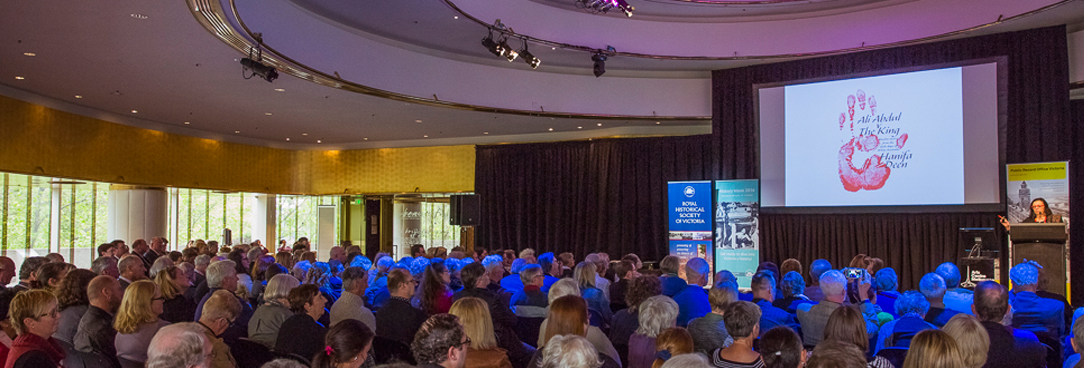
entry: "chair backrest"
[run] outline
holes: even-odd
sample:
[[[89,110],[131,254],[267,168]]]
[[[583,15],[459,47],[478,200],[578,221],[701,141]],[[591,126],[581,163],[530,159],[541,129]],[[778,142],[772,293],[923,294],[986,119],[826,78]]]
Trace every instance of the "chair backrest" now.
[[[886,347],[877,352],[876,356],[880,356],[891,362],[894,367],[898,368],[902,367],[907,354],[908,350],[907,348],[894,347]]]
[[[384,364],[398,362],[404,362],[412,365],[416,364],[410,349],[410,347],[400,342],[388,339],[382,338],[378,336],[373,339],[371,351],[374,356],[376,364]]]
[[[535,348],[536,346],[541,326],[545,319],[543,318],[537,318],[517,317],[516,332],[517,337],[522,341]]]
[[[239,368],[259,368],[264,364],[274,359],[274,354],[264,345],[246,338],[240,338],[230,343],[230,351],[234,358]]]
[[[294,353],[285,353],[272,350],[271,352],[276,360],[280,358],[293,360],[298,362],[302,364],[307,367],[311,365],[311,361],[307,358],[306,358]]]
[[[138,362],[119,357],[118,358],[121,368],[145,368],[145,362]]]

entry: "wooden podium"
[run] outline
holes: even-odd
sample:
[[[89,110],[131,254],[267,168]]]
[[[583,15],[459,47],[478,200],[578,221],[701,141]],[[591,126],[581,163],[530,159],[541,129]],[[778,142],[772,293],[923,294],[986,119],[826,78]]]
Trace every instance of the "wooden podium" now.
[[[1066,265],[1067,259],[1065,244],[1067,238],[1066,227],[1064,223],[1017,223],[1010,226],[1010,247],[1011,265],[1017,265],[1025,260],[1034,261],[1043,267],[1044,279],[1040,280],[1044,290],[1065,296],[1067,280]]]

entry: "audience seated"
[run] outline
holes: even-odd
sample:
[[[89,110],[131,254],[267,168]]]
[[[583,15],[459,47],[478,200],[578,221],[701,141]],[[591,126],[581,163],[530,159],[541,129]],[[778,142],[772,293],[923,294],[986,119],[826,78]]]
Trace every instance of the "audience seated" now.
[[[560,262],[556,260],[554,254],[551,252],[547,252],[537,257],[538,265],[542,268],[545,279],[541,290],[548,293],[551,286],[560,279],[563,270]]]
[[[520,258],[516,258],[512,263],[510,270],[511,274],[500,279],[499,283],[502,288],[510,293],[515,293],[523,289],[524,285],[519,274],[526,265],[528,264],[526,259]]]
[[[652,276],[639,276],[629,282],[625,295],[625,303],[630,307],[618,311],[614,314],[609,335],[609,339],[618,352],[619,360],[627,363],[629,344],[629,339],[639,327],[639,316],[638,309],[641,303],[648,298],[661,294],[660,278]]]
[[[985,364],[990,346],[990,339],[982,325],[977,318],[971,315],[961,313],[953,317],[941,330],[953,338],[959,349],[962,362],[964,368],[980,368]]]
[[[163,303],[164,299],[158,286],[150,280],[141,280],[132,283],[124,292],[122,301],[115,319],[114,327],[117,331],[115,343],[118,358],[129,361],[142,363],[147,361],[147,348],[151,339],[161,327],[170,324],[159,318],[163,311]]]
[[[1067,356],[1062,367],[1069,368],[1074,368],[1081,360],[1081,352],[1084,351],[1084,318],[1080,317],[1077,317],[1072,325],[1072,333],[1069,345],[1071,346],[1073,354]]]
[[[123,292],[120,288],[119,282],[111,276],[101,275],[91,280],[87,287],[88,301],[89,305],[87,310],[81,318],[74,339],[74,348],[80,352],[91,353],[97,353],[113,362],[115,367],[120,365],[117,359],[117,350],[114,343],[117,333],[114,327],[114,314],[117,313],[122,301]]]
[[[900,318],[883,324],[878,332],[875,353],[887,347],[905,348],[909,346],[914,335],[921,331],[929,329],[936,329],[937,327],[925,321],[924,318],[929,309],[929,303],[923,295],[914,291],[908,291],[901,295],[896,301],[893,309],[900,314]]]
[[[831,263],[824,259],[817,259],[811,263],[809,272],[811,283],[806,289],[805,294],[811,300],[818,303],[824,299],[824,295],[819,284],[820,277],[825,272],[832,269]],[[805,344],[809,345],[808,342]]]
[[[129,285],[134,282],[145,279],[147,271],[141,258],[137,255],[131,254],[120,259],[118,263],[118,269],[120,273],[119,279],[122,290],[126,290]]]
[[[817,304],[805,295],[805,285],[803,277],[798,271],[788,271],[783,277],[779,284],[779,290],[783,298],[774,300],[771,305],[784,310],[791,315],[796,315],[798,309],[803,308],[807,310],[813,304]]]
[[[725,326],[724,317],[726,307],[731,303],[738,301],[737,292],[737,285],[732,281],[726,280],[715,284],[709,293],[709,302],[711,306],[711,313],[699,318],[693,319],[688,326],[688,331],[692,334],[695,351],[707,356],[717,349],[728,347],[733,343],[733,339],[729,334]]]
[[[762,367],[763,363],[761,356],[753,349],[754,343],[759,335],[760,309],[752,302],[739,301],[730,304],[725,308],[724,320],[728,333],[734,338],[734,342],[728,347],[716,349],[709,356],[714,367]]]
[[[52,262],[41,265],[38,269],[36,278],[39,282],[41,287],[47,291],[54,292],[69,271],[69,267],[74,268],[74,266],[62,262]]]
[[[793,330],[785,326],[778,326],[762,333],[759,341],[758,352],[763,362],[765,368],[800,368],[806,361],[807,357],[806,350],[802,347],[802,342],[798,334]]]
[[[116,279],[120,276],[117,259],[111,256],[102,256],[92,261],[91,270],[97,274],[110,276]]]
[[[1046,366],[1046,349],[1038,340],[1034,333],[1001,324],[1009,312],[1009,293],[1002,285],[992,281],[984,281],[977,285],[974,292],[973,312],[980,321],[988,335],[990,343],[985,368],[1032,367],[1041,367]]]
[[[42,367],[58,367],[65,358],[65,351],[52,336],[58,328],[60,314],[57,309],[57,298],[47,291],[43,290],[26,290],[18,293],[11,301],[9,309],[10,320],[18,335],[12,343],[7,354],[5,367],[33,368]]]
[[[708,360],[704,355],[697,353],[691,353],[689,354],[683,354],[674,356],[668,360],[660,368],[712,368]]]
[[[493,267],[500,262],[492,262],[487,272],[487,267],[474,263],[464,266],[460,273],[464,283],[464,289],[454,294],[452,299],[457,300],[464,297],[474,297],[485,300],[490,309],[490,313],[493,320],[494,329],[499,346],[507,351],[513,366],[519,368],[526,364],[533,354],[535,349],[523,343],[514,332],[517,322],[516,315],[510,310],[510,295],[502,290],[495,292],[485,287],[490,284],[489,276],[501,270]]]
[[[776,292],[774,276],[768,272],[763,271],[754,275],[751,282],[751,286],[753,293],[753,303],[757,305],[761,311],[761,315],[759,324],[760,331],[765,332],[777,326],[786,326],[794,330],[800,330],[795,315],[790,314],[785,310],[772,305]]]
[[[217,290],[210,295],[205,304],[198,322],[204,329],[205,338],[212,342],[212,359],[210,368],[229,368],[237,366],[229,347],[219,336],[231,325],[241,312],[241,304],[233,294],[225,290]],[[316,335],[295,335],[290,339],[299,344],[304,344],[308,341],[316,338]]]
[[[269,348],[273,348],[276,343],[282,323],[294,314],[289,307],[288,297],[291,290],[300,285],[299,280],[288,274],[280,274],[272,277],[268,283],[264,293],[263,302],[255,311],[248,324],[248,338]]]
[[[930,307],[924,318],[926,321],[940,328],[953,316],[961,312],[946,308],[943,302],[943,299],[946,292],[946,284],[943,278],[935,273],[928,273],[920,279],[919,290],[929,303]]]
[[[683,279],[678,274],[680,266],[680,258],[672,255],[668,255],[659,262],[659,266],[663,274],[660,278],[662,286],[663,295],[671,297],[686,289],[689,284]]]
[[[467,356],[467,350],[471,342],[456,316],[449,314],[439,314],[430,317],[422,323],[410,345],[412,353],[419,367],[427,367],[460,368],[464,367]]]
[[[545,351],[536,367],[545,368],[615,368],[620,367],[599,358],[600,356],[586,339],[580,336],[571,334],[555,336],[540,352]]]
[[[442,262],[433,262],[426,266],[426,267],[414,298],[413,304],[428,315],[447,313],[452,304],[452,293],[448,285],[450,282],[450,274]]]
[[[205,367],[210,367],[213,349],[211,341],[206,338],[203,326],[197,323],[191,322],[187,323],[177,323],[163,327],[151,339],[147,353],[148,357],[146,368],[169,368],[182,367],[186,368]]]
[[[615,312],[628,308],[625,299],[625,295],[628,289],[630,281],[640,276],[639,272],[634,268],[636,266],[630,261],[624,259],[617,263],[613,269],[616,275],[619,279],[611,284],[609,288],[609,293],[611,310]]]
[[[864,353],[858,347],[853,344],[841,341],[825,341],[818,344],[808,359],[805,366],[807,368],[867,368],[868,364]]]
[[[334,368],[364,366],[372,366],[371,362],[373,361],[371,348],[375,335],[369,327],[360,321],[352,319],[347,319],[332,326],[322,340],[323,350],[317,353],[312,360],[311,368]]]
[[[1010,271],[1010,278],[1013,284],[1011,301],[1012,307],[1012,323],[1013,327],[1029,331],[1038,335],[1045,334],[1049,337],[1060,340],[1068,334],[1064,322],[1064,307],[1059,301],[1039,297],[1036,293],[1039,280],[1039,271],[1037,266],[1028,262],[1016,265]]]
[[[280,327],[274,350],[280,353],[296,354],[310,360],[317,352],[322,350],[322,338],[327,332],[327,327],[317,321],[324,315],[327,301],[316,284],[303,284],[291,290],[288,296],[290,308],[294,315],[285,320]],[[307,338],[297,338],[302,336]]]
[[[518,275],[521,279],[522,289],[513,294],[511,301],[511,307],[516,316],[522,318],[545,318],[548,305],[548,298],[546,293],[541,290],[544,285],[545,279],[542,267],[536,264],[530,264],[524,266],[519,270]]]
[[[963,367],[964,363],[957,344],[953,338],[943,331],[935,329],[921,331],[913,338],[902,368],[950,368]]]
[[[943,301],[945,308],[966,313],[970,313],[971,307],[973,300],[973,291],[959,287],[961,276],[959,269],[953,262],[945,262],[938,266],[934,272],[943,278],[945,281],[947,289]]]
[[[801,262],[794,258],[788,258],[781,263],[779,267],[779,271],[780,275],[784,276],[790,272],[795,272],[799,275],[803,275],[803,268]]]
[[[824,329],[832,313],[838,308],[842,307],[846,297],[846,287],[847,281],[843,273],[837,270],[829,270],[821,274],[819,281],[820,288],[824,295],[824,299],[807,311],[799,310],[797,317],[800,323],[805,346],[815,346],[821,341],[824,334]],[[866,322],[866,331],[868,335],[875,335],[878,327],[876,323],[876,308],[866,297],[871,286],[868,281],[863,280],[857,284],[859,289],[858,293],[863,299],[860,307]]]
[[[590,253],[585,258],[583,262],[594,263],[596,272],[595,287],[602,291],[608,302],[610,299],[609,288],[612,283],[613,282],[604,275],[609,271],[609,263],[608,265],[609,256],[604,253]]]
[[[698,318],[710,313],[711,309],[709,301],[708,294],[704,289],[710,275],[710,267],[707,262],[702,258],[697,257],[690,259],[686,262],[685,272],[687,283],[685,289],[672,296],[679,307],[679,312],[677,320],[677,325],[683,327],[688,326],[688,322],[694,318]]]
[[[579,296],[578,287],[572,279],[563,279],[555,284],[548,296],[551,305],[547,317],[542,323],[539,329],[538,346],[545,346],[549,336],[562,333],[549,333],[547,329],[551,316],[556,315],[565,321],[565,327],[579,322],[567,322],[571,320],[578,321],[581,316],[578,302],[574,304],[570,301],[566,301],[562,307],[555,311],[553,304],[557,300],[566,296]],[[596,351],[609,357],[619,365],[625,359],[606,336],[598,327],[587,324],[585,330],[585,336],[595,347]],[[574,330],[577,334],[580,330]]]
[[[890,268],[883,268],[874,275],[874,287],[876,290],[876,304],[884,312],[898,318],[902,315],[894,309],[896,301],[901,295],[897,290],[898,286],[898,277],[894,269]]]
[[[656,337],[665,329],[676,326],[676,321],[679,310],[678,306],[673,299],[664,295],[656,295],[648,298],[641,303],[638,309],[639,317],[639,327],[630,338],[628,344],[629,350],[626,368],[650,368],[655,360]]]
[[[863,353],[864,356],[869,357],[870,346],[869,348],[870,337],[866,332],[866,322],[862,312],[852,306],[844,306],[834,310],[829,319],[824,329],[824,341],[839,341],[852,344],[859,348]],[[881,356],[873,356],[873,359],[867,359],[869,368],[892,368],[893,366],[887,359]]]
[[[488,306],[483,300],[472,297],[465,297],[456,301],[450,309],[450,314],[457,316],[470,342],[467,350],[465,366],[484,368],[513,368],[505,349],[498,348]]]
[[[70,345],[74,345],[74,337],[78,330],[79,322],[89,307],[89,303],[87,289],[88,285],[97,275],[89,270],[77,269],[67,273],[59,283],[53,292],[57,299],[60,313],[58,330],[51,336]]]
[[[187,298],[185,294],[191,286],[189,280],[184,271],[181,267],[171,266],[157,273],[154,280],[162,292],[164,298],[162,319],[172,323],[193,321],[196,306],[195,302]],[[169,259],[162,257],[161,259]]]
[[[383,338],[399,342],[408,345],[414,340],[414,335],[425,320],[426,316],[424,312],[413,307],[410,303],[410,299],[415,289],[415,282],[411,274],[406,269],[393,269],[388,275],[387,287],[389,288],[391,297],[375,314],[377,328],[376,335]]]
[[[330,310],[330,318],[331,326],[335,326],[341,321],[349,319],[357,320],[363,323],[372,331],[376,331],[376,321],[373,312],[365,306],[363,296],[367,286],[368,273],[364,268],[351,266],[347,268],[342,272],[340,277],[342,281],[343,290],[338,301],[333,304]]]
[[[674,355],[686,354],[693,353],[693,340],[688,330],[681,327],[673,327],[664,330],[656,337],[656,358],[651,368],[659,368]]]
[[[207,283],[209,292],[198,302],[195,315],[198,316],[202,315],[202,309],[203,305],[213,292],[219,290],[225,290],[234,295],[238,287],[238,281],[236,264],[233,261],[225,260],[220,261],[214,262],[207,268]],[[249,322],[254,312],[248,301],[236,296],[242,307],[242,311],[235,322],[220,336],[228,342],[241,338],[247,338]]]
[[[596,264],[588,261],[578,263],[574,271],[574,278],[579,285],[582,297],[587,301],[589,310],[595,313],[599,320],[592,319],[592,324],[608,330],[612,317],[612,312],[610,308],[610,303],[602,289],[596,286],[598,279]]]

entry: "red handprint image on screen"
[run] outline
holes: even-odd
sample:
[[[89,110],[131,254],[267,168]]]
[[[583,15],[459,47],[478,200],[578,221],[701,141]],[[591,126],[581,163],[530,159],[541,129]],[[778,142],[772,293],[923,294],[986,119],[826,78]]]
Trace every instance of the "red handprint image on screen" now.
[[[891,174],[892,169],[882,161],[882,156],[874,152],[881,144],[881,137],[876,134],[881,130],[867,128],[861,129],[859,135],[854,135],[854,107],[856,100],[855,95],[849,95],[847,99],[848,111],[851,115],[850,140],[842,145],[838,153],[838,168],[840,180],[845,190],[852,192],[863,190],[871,191],[880,189],[884,186]],[[870,109],[870,118],[859,118],[860,125],[863,121],[869,122],[875,118],[874,111],[876,101],[873,96],[867,97],[864,91],[858,90],[856,94],[860,111],[864,109],[868,101]],[[885,150],[902,149],[908,138],[908,134],[904,133],[896,137],[894,143],[889,143]],[[842,131],[845,116],[841,113],[840,120],[840,130]],[[894,133],[889,133],[890,142]]]

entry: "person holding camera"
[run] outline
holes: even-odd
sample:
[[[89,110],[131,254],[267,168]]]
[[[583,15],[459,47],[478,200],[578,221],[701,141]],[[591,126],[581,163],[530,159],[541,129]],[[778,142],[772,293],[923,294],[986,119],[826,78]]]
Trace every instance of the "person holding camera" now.
[[[874,337],[878,329],[876,314],[880,311],[870,300],[871,281],[867,273],[861,272],[865,270],[843,269],[852,277],[845,276],[843,271],[835,270],[830,270],[823,273],[818,281],[824,296],[824,301],[811,307],[808,311],[798,310],[798,319],[802,328],[806,346],[815,346],[822,340],[825,327],[832,312],[841,307],[848,301],[848,297],[856,299],[850,303],[861,310],[865,321],[867,334]]]

